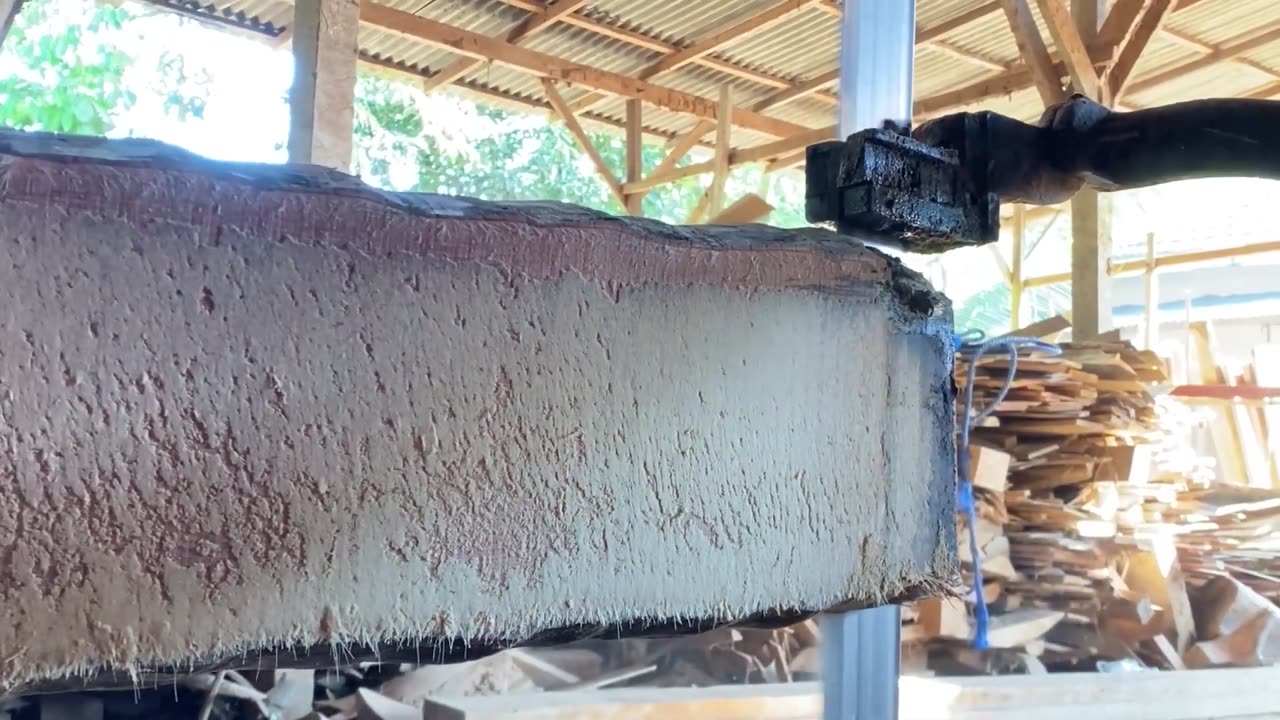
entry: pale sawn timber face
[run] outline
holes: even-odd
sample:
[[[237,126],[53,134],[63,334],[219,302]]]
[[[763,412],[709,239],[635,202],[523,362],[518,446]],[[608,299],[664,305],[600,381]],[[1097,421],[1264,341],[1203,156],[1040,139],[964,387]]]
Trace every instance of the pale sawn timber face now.
[[[316,646],[330,663],[333,642],[374,649],[466,639],[475,649],[609,632],[679,631],[724,622],[763,622],[840,606],[866,606],[937,589],[955,574],[950,307],[946,300],[894,260],[821,230],[785,231],[759,226],[678,228],[553,204],[493,204],[442,196],[385,194],[323,169],[217,164],[154,143],[0,134],[0,283],[0,651],[20,658],[0,670],[7,689],[68,673],[241,662],[242,652]],[[438,646],[437,660],[460,657],[456,646]]]

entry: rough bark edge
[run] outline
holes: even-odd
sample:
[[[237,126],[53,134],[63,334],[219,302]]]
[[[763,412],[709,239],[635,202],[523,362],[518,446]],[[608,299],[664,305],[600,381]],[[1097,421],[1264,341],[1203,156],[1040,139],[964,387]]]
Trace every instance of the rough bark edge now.
[[[163,204],[141,208],[136,200],[157,183],[179,185],[201,176],[219,189],[231,189],[246,206],[268,194],[302,202],[330,201],[341,207],[337,218],[374,216],[387,223],[445,224],[459,221],[547,229],[584,228],[606,232],[629,247],[660,246],[706,259],[716,257],[717,285],[747,289],[800,288],[889,303],[902,332],[936,334],[940,322],[950,331],[950,301],[897,259],[855,239],[820,228],[781,229],[759,224],[730,226],[676,226],[649,219],[621,217],[557,202],[494,202],[435,194],[388,192],[371,187],[353,176],[319,166],[218,162],[157,141],[138,139],[109,139],[0,129],[0,201],[64,205],[87,211],[143,215],[145,220],[195,225],[199,220],[259,233],[264,227],[242,227],[247,217],[257,221],[261,216],[214,207],[202,219],[184,215]],[[628,267],[615,271],[626,277],[612,278],[567,256],[549,259],[552,269],[482,255],[452,260],[474,260],[506,272],[530,275],[575,272],[607,284],[657,282],[671,285],[713,281],[669,261],[662,267]],[[309,234],[339,234],[332,228],[308,225],[302,217],[276,218],[271,228],[292,239]],[[413,252],[445,255],[449,249],[440,241],[429,247],[349,246],[344,249],[371,254]],[[105,187],[117,191],[109,201],[92,198]],[[751,263],[744,258],[736,251],[752,251]],[[77,184],[74,172],[85,174],[85,183]],[[779,267],[761,268],[761,257]],[[822,278],[816,283],[796,279],[801,276]],[[673,272],[673,276],[653,277],[655,271]],[[724,270],[728,260],[738,260],[737,267]]]
[[[435,638],[421,642],[380,642],[372,644],[340,640],[331,643],[249,650],[208,657],[182,665],[133,668],[125,670],[106,668],[12,686],[0,695],[0,700],[30,695],[91,690],[112,690],[173,685],[177,680],[194,673],[210,673],[222,670],[252,670],[256,672],[303,668],[326,669],[364,662],[387,663],[448,664],[478,660],[508,649],[527,647],[552,647],[583,640],[652,638],[677,639],[721,628],[779,629],[828,612],[846,612],[875,606],[864,601],[821,610],[772,610],[731,621],[710,619],[663,623],[633,621],[608,625],[582,625],[548,629],[518,641],[502,642],[482,642],[457,638]],[[947,593],[947,582],[928,581],[906,589],[885,604],[900,604]]]

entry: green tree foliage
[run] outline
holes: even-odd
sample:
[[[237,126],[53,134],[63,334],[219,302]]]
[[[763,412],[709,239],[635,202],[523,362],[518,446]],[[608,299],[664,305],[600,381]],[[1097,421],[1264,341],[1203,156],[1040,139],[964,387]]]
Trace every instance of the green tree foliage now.
[[[557,200],[622,215],[623,209],[563,124],[535,114],[506,112],[447,96],[428,97],[407,85],[377,77],[361,76],[356,89],[356,170],[370,183],[402,190],[451,194],[495,200]],[[683,223],[701,196],[706,178],[688,178],[650,191],[644,199],[644,216]],[[793,179],[777,180],[769,199],[781,208],[771,220],[774,224],[803,225],[803,195]],[[625,158],[625,142],[615,134],[594,133],[591,139],[616,176],[622,177]],[[762,168],[751,166],[735,169],[728,186],[729,198],[760,189]],[[662,161],[666,149],[655,143],[646,143],[641,157],[646,173]]]
[[[137,103],[138,96],[128,83],[128,73],[135,60],[126,47],[142,38],[136,22],[146,15],[128,7],[109,7],[87,0],[26,0],[0,51],[0,124],[19,129],[94,135],[103,135],[114,129],[114,118]],[[186,94],[188,78],[180,54],[165,50],[152,78],[150,92],[161,88],[166,97],[165,109],[180,118],[202,114],[204,99]]]

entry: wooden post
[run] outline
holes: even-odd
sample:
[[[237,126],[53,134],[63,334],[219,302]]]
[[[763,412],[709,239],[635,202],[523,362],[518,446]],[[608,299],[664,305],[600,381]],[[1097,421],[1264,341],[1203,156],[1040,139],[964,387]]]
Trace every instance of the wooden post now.
[[[0,45],[2,45],[7,36],[12,25],[23,5],[23,0],[0,0]]]
[[[625,182],[637,182],[642,179],[643,168],[642,153],[643,149],[642,116],[641,100],[635,99],[626,101],[625,108],[626,131]],[[643,215],[642,206],[646,191],[626,194],[626,211],[633,216]]]
[[[1077,341],[1094,337],[1110,329],[1112,321],[1112,309],[1108,263],[1111,253],[1110,222],[1110,203],[1097,192],[1086,189],[1079,192],[1071,201],[1072,247],[1072,265],[1071,269],[1073,337]],[[1071,9],[1077,32],[1086,46],[1096,39],[1100,19],[1106,16],[1106,0],[1072,0]],[[1094,99],[1104,103],[1105,99],[1099,96]],[[1093,84],[1094,90],[1100,86]]]
[[[1144,311],[1143,344],[1144,349],[1153,350],[1158,341],[1159,313],[1158,280],[1156,273],[1154,233],[1148,233],[1146,239],[1146,269],[1144,273]]]
[[[1010,265],[1011,308],[1010,330],[1014,331],[1022,326],[1023,269],[1025,232],[1025,206],[1017,203],[1014,207],[1014,219],[1012,231],[1012,249]]]
[[[708,194],[707,217],[714,217],[723,210],[725,186],[730,169],[732,119],[731,88],[726,84],[721,89],[718,107],[715,154],[714,161],[714,172]]]
[[[294,10],[292,47],[295,63],[295,75],[290,97],[289,162],[316,164],[344,171],[350,171],[352,156],[353,108],[357,61],[357,42],[360,0],[297,0]]]

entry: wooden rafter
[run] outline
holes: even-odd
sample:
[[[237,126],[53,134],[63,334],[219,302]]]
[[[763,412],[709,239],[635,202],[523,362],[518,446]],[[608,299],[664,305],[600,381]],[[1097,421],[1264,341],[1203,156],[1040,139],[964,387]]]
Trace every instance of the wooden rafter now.
[[[554,109],[548,102],[470,82],[463,80],[456,84],[461,88],[472,94],[489,99],[497,103],[518,108],[554,113]],[[429,73],[404,64],[370,55],[362,52],[359,57],[360,64],[368,71],[399,79],[410,79],[416,82],[421,82],[432,77]],[[580,113],[579,120],[615,130],[626,131],[626,122],[596,113]],[[647,126],[642,128],[643,133],[659,142],[673,142],[679,139],[673,133],[663,130]]]
[[[928,43],[974,22],[986,16],[1001,11],[1001,0],[990,0],[976,5],[972,8],[927,29],[917,29],[916,43]]]
[[[1274,27],[1263,32],[1244,39],[1230,41],[1213,52],[1200,58],[1168,68],[1151,76],[1129,83],[1128,93],[1139,93],[1213,65],[1231,60],[1239,56],[1280,40],[1280,27]]]
[[[589,137],[557,88],[554,81],[549,78],[542,78],[542,84],[547,100],[585,153],[591,161],[611,192],[625,208],[628,203],[627,196],[623,193],[622,185]]]
[[[838,80],[839,76],[839,70],[835,69],[823,73],[810,80],[798,84],[789,88],[779,90],[754,104],[751,109],[759,112],[814,93]]]
[[[1280,81],[1268,83],[1268,84],[1244,96],[1253,99],[1270,99],[1280,95]]]
[[[1065,97],[1059,73],[1051,57],[1032,14],[1027,0],[1001,0],[1001,4],[1006,16],[1020,54],[1046,107],[1059,102]]]
[[[1023,62],[1000,74],[980,79],[964,86],[918,100],[915,105],[914,113],[919,117],[934,116],[995,98],[1008,96],[1035,86],[1035,81],[1029,68]],[[1112,49],[1100,43],[1091,50],[1093,63],[1105,65],[1112,55]],[[1131,94],[1153,86],[1146,79],[1131,83],[1128,92]],[[1204,0],[1178,0],[1173,12],[1180,12]],[[1238,56],[1220,52],[1208,64],[1232,59]],[[1057,62],[1055,66],[1061,76],[1066,74],[1065,63]],[[1181,72],[1175,68],[1171,75],[1175,77]]]
[[[1069,74],[1076,89],[1091,98],[1099,99],[1101,88],[1099,78],[1088,49],[1077,28],[1070,11],[1063,0],[1037,0],[1042,16],[1059,52],[1063,58]]]
[[[637,73],[636,77],[642,80],[654,79],[665,73],[678,69],[731,43],[775,24],[813,4],[817,0],[783,0],[771,6],[683,49],[664,57]],[[573,103],[574,110],[584,110],[604,99],[604,95],[597,93],[589,93]]]
[[[698,144],[701,138],[716,127],[716,122],[708,120],[699,120],[693,129],[678,137],[674,144],[663,159],[650,173],[650,177],[661,177],[675,168],[678,163],[694,146]]]
[[[1108,12],[1098,33],[1098,44],[1110,47],[1119,47],[1131,32],[1139,16],[1151,0],[1114,0]]]
[[[380,4],[365,2],[361,4],[361,18],[370,25],[418,39],[466,56],[492,60],[540,77],[566,81],[622,97],[639,99],[671,111],[711,119],[717,117],[716,103],[698,96],[520,47],[510,43]],[[808,128],[741,108],[733,114],[736,126],[781,138],[798,135],[807,132]]]
[[[804,150],[807,146],[834,136],[836,128],[832,125],[754,147],[734,149],[730,154],[730,166],[736,166],[755,162],[778,163],[781,168],[804,160]],[[628,182],[623,188],[629,192],[641,192],[690,176],[711,172],[713,168],[710,162],[684,168],[673,169],[687,151],[698,144],[697,139],[689,137],[689,133],[678,135],[646,127],[644,133],[668,142],[673,149],[689,142],[678,154],[669,153],[660,166],[650,173],[650,177],[633,184]],[[491,99],[497,102],[556,112],[549,102],[544,103],[519,95],[464,82],[460,85],[468,91]],[[422,73],[402,64],[362,54],[360,62],[372,70],[394,76],[425,77]],[[602,126],[625,131],[626,123],[609,117],[585,112],[579,118]],[[706,123],[706,133],[715,128],[714,121],[699,121]],[[665,165],[667,175],[659,172]]]
[[[1203,55],[1211,54],[1218,51],[1219,47],[1201,41],[1187,34],[1163,27],[1158,32],[1163,38],[1191,49]],[[1224,61],[1248,68],[1276,79],[1280,81],[1280,72],[1263,64],[1244,57],[1234,57]]]
[[[1118,45],[1115,59],[1105,75],[1107,86],[1112,103],[1121,100],[1141,54],[1155,35],[1173,8],[1174,0],[1146,0],[1133,20],[1128,33],[1123,37]]]
[[[564,24],[660,54],[671,54],[681,51],[682,47],[661,39],[575,12],[564,16],[561,20]],[[711,55],[694,58],[692,63],[769,87],[784,89],[792,85],[791,81],[764,71],[748,67]],[[532,0],[500,0],[504,4],[533,13],[538,13],[542,5]],[[817,93],[815,97],[827,102],[835,103],[835,97],[828,93]]]
[[[733,166],[754,162],[770,162],[782,157],[791,155],[807,146],[833,138],[837,127],[833,125],[827,127],[808,131],[798,135],[753,147],[733,150],[729,155],[729,165]],[[715,171],[715,161],[711,160],[672,169],[664,174],[651,173],[648,177],[635,184],[628,183],[623,189],[628,192],[644,191],[681,179]]]
[[[807,150],[802,149],[787,155],[785,155],[770,162],[765,168],[765,174],[779,171],[805,162],[807,155]]]
[[[1004,71],[1008,69],[1008,64],[985,56],[978,53],[962,49],[951,44],[940,40],[936,40],[923,46],[943,54],[995,71]]]
[[[506,42],[516,43],[528,38],[553,25],[566,15],[575,11],[585,5],[587,0],[552,0],[541,14],[532,14],[505,35]],[[429,92],[455,82],[477,66],[483,63],[479,58],[463,57],[450,64],[423,83],[423,92]]]

